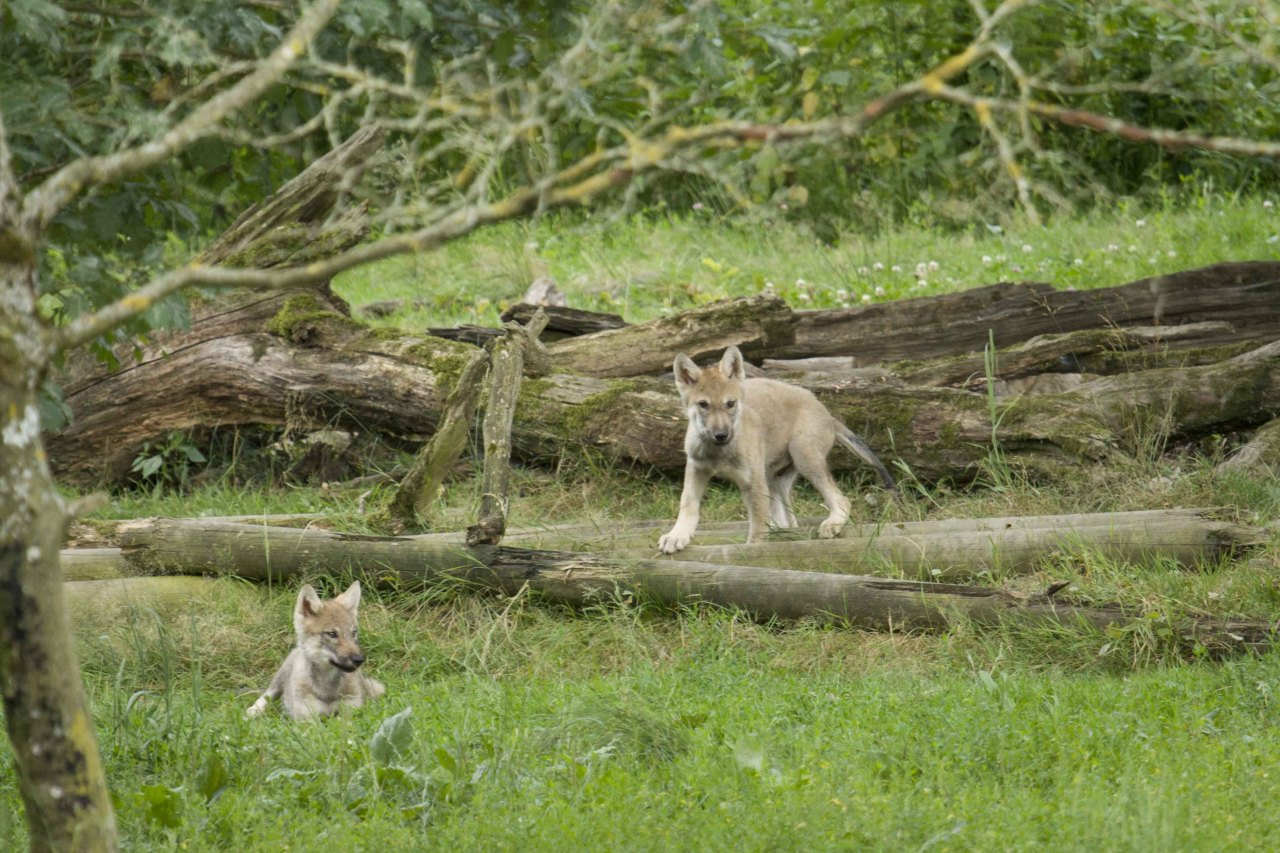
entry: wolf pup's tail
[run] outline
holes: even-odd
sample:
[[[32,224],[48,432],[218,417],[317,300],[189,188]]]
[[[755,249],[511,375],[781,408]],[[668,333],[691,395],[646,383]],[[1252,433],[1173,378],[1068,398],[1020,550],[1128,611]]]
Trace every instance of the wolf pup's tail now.
[[[897,485],[884,465],[872,450],[855,434],[844,425],[836,421],[836,427],[837,437],[843,445],[876,470],[884,485],[897,499],[900,495]]]

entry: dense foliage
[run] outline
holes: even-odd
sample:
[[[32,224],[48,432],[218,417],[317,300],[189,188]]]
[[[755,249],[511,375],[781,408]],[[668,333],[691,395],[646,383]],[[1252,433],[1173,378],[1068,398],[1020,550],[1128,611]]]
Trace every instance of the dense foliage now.
[[[198,144],[162,168],[90,194],[57,221],[46,279],[49,311],[77,314],[130,286],[130,271],[164,262],[168,233],[187,245],[216,230],[359,125],[375,119],[392,130],[399,172],[382,204],[408,221],[448,202],[484,172],[490,192],[517,185],[633,133],[731,118],[773,122],[846,114],[963,49],[982,23],[969,0],[897,0],[887,3],[813,0],[658,3],[630,0],[618,4],[396,0],[355,0],[345,4],[307,61],[218,137]],[[107,152],[150,137],[232,82],[274,47],[299,10],[295,3],[150,0],[64,4],[41,0],[11,0],[0,15],[0,105],[18,173],[28,189],[74,157]],[[1275,3],[1196,3],[1205,21],[1175,7],[1131,0],[1103,4],[1043,2],[1018,11],[998,25],[1007,61],[988,58],[956,82],[981,94],[1017,97],[1020,84],[1036,86],[1037,96],[1149,126],[1266,139],[1278,132],[1276,63],[1267,36]],[[935,224],[993,221],[1018,204],[1005,165],[972,112],[936,101],[895,112],[864,138],[805,148],[700,152],[675,163],[631,196],[639,204],[750,206],[812,221],[852,220],[863,226],[906,217]],[[1235,191],[1275,180],[1274,164],[1189,150],[1171,151],[1082,130],[996,117],[996,123],[1038,189],[1033,202],[1044,209],[1090,203],[1108,195],[1156,192],[1192,179]],[[154,309],[149,323],[180,319],[181,308],[169,302]]]

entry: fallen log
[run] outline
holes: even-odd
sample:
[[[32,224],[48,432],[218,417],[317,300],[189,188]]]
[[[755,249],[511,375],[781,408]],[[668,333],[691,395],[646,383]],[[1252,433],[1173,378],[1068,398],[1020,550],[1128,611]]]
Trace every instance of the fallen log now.
[[[91,483],[125,476],[142,446],[176,429],[192,430],[211,424],[316,424],[410,437],[431,435],[440,418],[444,400],[474,349],[434,338],[398,337],[357,327],[319,293],[276,306],[278,314],[264,319],[261,304],[238,308],[261,322],[258,330],[199,341],[101,380],[69,388],[65,394],[76,420],[47,441],[54,469],[68,482]],[[1130,453],[1143,450],[1145,424],[1171,438],[1252,428],[1280,414],[1280,344],[1271,344],[1211,365],[1145,371],[1098,379],[1069,392],[1021,398],[1000,412],[1000,426],[993,433],[989,405],[982,396],[955,389],[910,387],[888,379],[811,374],[797,378],[886,460],[900,459],[921,479],[971,480],[988,456],[994,435],[1008,460],[1046,479],[1081,461],[1123,463]],[[641,378],[608,381],[563,372],[525,381],[516,410],[512,443],[518,457],[555,459],[584,447],[669,472],[682,470],[684,421],[672,383]],[[830,456],[834,469],[856,469],[853,457],[838,451]]]
[[[96,548],[74,548],[62,549],[60,553],[60,561],[64,581],[91,581],[115,579],[132,574],[129,564],[124,560],[119,549],[114,547],[98,547]]]
[[[388,500],[386,506],[387,521],[396,531],[425,528],[428,524],[430,508],[441,496],[446,476],[461,455],[469,437],[484,378],[489,369],[489,353],[478,350],[464,368],[457,383],[445,403],[443,421],[431,438],[418,453],[409,471]]]
[[[1213,363],[1251,349],[1247,341],[1214,346],[1215,340],[1235,331],[1229,323],[1214,321],[1175,326],[1148,326],[1087,329],[1066,333],[1040,335],[998,350],[991,378],[1005,381],[1047,373],[1107,374],[1126,373],[1155,368],[1196,366]],[[903,361],[889,366],[890,375],[914,385],[941,385],[977,390],[984,388],[988,380],[984,351],[923,362]]]
[[[609,313],[597,312],[552,305],[541,306],[523,302],[512,306],[501,313],[500,319],[524,324],[528,323],[539,309],[545,312],[548,319],[547,325],[540,337],[545,343],[567,337],[572,337],[623,328],[629,325],[620,315]]]
[[[587,551],[627,559],[657,559],[833,572],[887,574],[919,579],[958,580],[984,575],[1003,577],[1029,572],[1050,556],[1088,550],[1125,563],[1159,558],[1193,568],[1211,565],[1265,541],[1267,531],[1213,518],[1212,510],[1179,509],[1130,512],[847,525],[838,539],[815,539],[816,520],[808,529],[771,531],[771,542],[745,546],[746,526],[744,521],[701,525],[694,544],[670,558],[656,555],[657,536],[670,525],[669,521],[611,525],[609,530],[579,526],[510,532],[504,541],[509,545],[540,549]],[[438,534],[428,538],[438,542],[456,541],[456,534]]]
[[[941,296],[919,298],[830,311],[798,311],[793,343],[763,353],[776,359],[847,355],[856,357],[858,366],[951,356],[982,351],[992,331],[1000,348],[1040,335],[1110,327],[1163,325],[1170,326],[1203,321],[1229,322],[1231,329],[1213,338],[1214,345],[1247,342],[1256,344],[1275,340],[1280,324],[1280,262],[1259,261],[1221,264],[1141,280],[1117,287],[1093,290],[1059,290],[1045,283],[998,284]]]
[[[748,358],[759,356],[790,341],[794,322],[793,311],[781,300],[770,295],[719,301],[644,323],[553,342],[547,348],[555,367],[584,375],[599,377],[628,377],[662,373],[669,370],[676,355],[684,352],[694,358],[717,357],[731,345],[737,345]]]
[[[760,619],[821,617],[872,630],[943,630],[964,620],[985,624],[1015,621],[1027,624],[1092,625],[1095,629],[1140,628],[1152,620],[1122,608],[1072,606],[1049,595],[1025,596],[993,588],[753,567],[656,560],[622,561],[601,556],[485,545],[469,548],[438,542],[230,524],[203,524],[197,520],[148,519],[122,529],[123,555],[139,572],[179,574],[224,574],[262,581],[284,581],[314,573],[353,573],[381,585],[461,584],[515,595],[527,590],[576,606],[641,598],[672,606],[704,603],[741,608]],[[1186,619],[1174,626],[1181,636],[1222,650],[1270,647],[1276,626],[1268,622]]]

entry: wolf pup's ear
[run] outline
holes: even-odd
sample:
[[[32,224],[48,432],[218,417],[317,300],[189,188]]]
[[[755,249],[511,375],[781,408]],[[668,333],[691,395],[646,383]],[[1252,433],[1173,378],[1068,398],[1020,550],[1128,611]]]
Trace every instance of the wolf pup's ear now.
[[[741,380],[745,378],[745,369],[742,356],[737,346],[730,346],[723,355],[719,365],[721,373],[725,378]]]
[[[673,363],[673,371],[677,387],[683,390],[696,384],[701,375],[702,371],[685,353],[678,354]]]
[[[361,597],[361,585],[358,580],[349,585],[348,589],[334,599],[338,603],[347,610],[354,614],[357,612]]]
[[[321,610],[322,603],[314,588],[310,584],[305,584],[299,591],[295,607],[295,612],[301,616],[314,616]]]

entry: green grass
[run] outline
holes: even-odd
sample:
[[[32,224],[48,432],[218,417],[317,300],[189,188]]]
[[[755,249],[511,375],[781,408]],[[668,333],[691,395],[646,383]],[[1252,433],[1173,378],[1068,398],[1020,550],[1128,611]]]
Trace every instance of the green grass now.
[[[1280,259],[1280,206],[1266,206],[1267,199],[1234,199],[1199,193],[1144,210],[1119,202],[1111,211],[1035,225],[976,226],[968,232],[950,233],[913,225],[885,231],[846,226],[831,246],[814,239],[808,229],[791,222],[720,221],[707,211],[690,211],[662,218],[596,219],[557,215],[488,229],[431,254],[396,258],[339,276],[334,287],[354,305],[383,299],[414,298],[428,302],[426,311],[407,311],[386,321],[410,328],[471,323],[496,325],[499,311],[518,300],[536,276],[550,274],[574,307],[620,313],[634,323],[709,300],[773,290],[796,308],[828,308],[942,293],[1003,281],[1047,281],[1061,287],[1095,288],[1229,260]]]
[[[531,597],[466,596],[450,590],[366,592],[360,625],[371,672],[389,686],[386,698],[336,719],[297,725],[273,713],[252,722],[241,717],[289,648],[295,584],[265,588],[221,578],[187,600],[142,607],[107,599],[78,602],[73,623],[126,850],[652,849],[725,850],[1257,850],[1280,846],[1280,655],[1216,661],[1168,636],[1170,622],[1190,614],[1267,618],[1280,607],[1280,548],[1274,539],[1257,554],[1188,570],[1155,560],[1123,564],[1086,550],[1049,559],[1031,576],[980,581],[1029,592],[1068,578],[1074,600],[1127,603],[1148,613],[1147,625],[1103,634],[1081,627],[993,629],[962,623],[942,635],[874,634],[809,620],[765,625],[717,608],[602,607],[577,612]],[[1260,201],[1205,198],[1165,208],[1053,223],[1042,230],[941,236],[910,228],[826,248],[792,226],[722,223],[692,212],[679,220],[576,222],[560,219],[492,229],[432,256],[387,262],[338,283],[352,303],[406,296],[438,298],[438,308],[396,318],[408,326],[490,323],[536,272],[553,273],[576,306],[620,310],[632,321],[719,296],[756,292],[768,281],[797,308],[928,293],[1019,277],[1096,287],[1217,261],[1276,257],[1280,218]],[[1280,518],[1280,483],[1275,477],[1213,473],[1221,448],[1207,440],[1200,455],[1164,453],[1154,439],[1140,464],[1126,471],[1082,468],[1074,481],[1033,485],[995,459],[987,484],[974,488],[922,487],[888,510],[855,498],[863,480],[844,478],[857,521],[1218,506],[1253,524]],[[590,458],[512,473],[511,525],[675,517],[679,483]],[[115,494],[98,518],[323,512],[341,529],[364,531],[359,491],[239,485],[229,477],[188,491]],[[8,748],[0,745],[0,850],[25,846],[25,831]],[[479,497],[474,477],[452,480],[436,514],[455,528],[473,516]],[[744,516],[736,489],[715,484],[704,507],[708,521]],[[817,514],[817,496],[802,488],[797,512]],[[914,286],[917,262],[926,263],[927,286]]]

